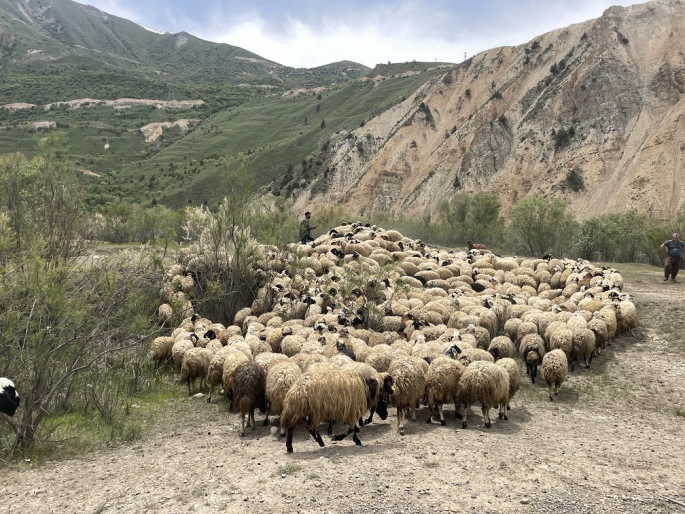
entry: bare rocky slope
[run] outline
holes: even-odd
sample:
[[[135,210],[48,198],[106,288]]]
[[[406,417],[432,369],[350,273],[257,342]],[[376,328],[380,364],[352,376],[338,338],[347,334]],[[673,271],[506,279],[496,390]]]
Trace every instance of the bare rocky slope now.
[[[393,209],[412,213],[430,210],[457,191],[495,191],[506,209],[525,196],[561,196],[580,219],[634,208],[664,220],[673,218],[685,199],[685,173],[683,169],[685,118],[685,5],[676,0],[661,0],[628,7],[610,7],[600,18],[551,32],[520,46],[496,48],[477,55],[426,84],[403,102],[350,133],[337,134],[326,164],[333,169],[326,192],[313,197],[314,203],[340,202],[355,213]],[[313,204],[308,195],[301,195],[296,207]]]

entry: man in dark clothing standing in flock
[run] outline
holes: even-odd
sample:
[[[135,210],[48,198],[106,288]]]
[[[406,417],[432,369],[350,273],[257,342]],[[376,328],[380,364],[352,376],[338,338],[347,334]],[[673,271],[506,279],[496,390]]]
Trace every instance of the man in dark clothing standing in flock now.
[[[307,211],[304,218],[300,223],[299,230],[300,239],[302,244],[306,244],[308,242],[314,241],[314,239],[311,235],[311,231],[319,225],[311,226],[310,225],[309,221],[311,217],[311,212]]]
[[[666,258],[664,270],[665,278],[664,276],[664,281],[668,280],[670,275],[672,282],[676,282],[676,278],[681,262],[682,254],[685,243],[681,242],[679,233],[674,233],[672,236],[672,240],[667,241],[659,247],[662,253]]]

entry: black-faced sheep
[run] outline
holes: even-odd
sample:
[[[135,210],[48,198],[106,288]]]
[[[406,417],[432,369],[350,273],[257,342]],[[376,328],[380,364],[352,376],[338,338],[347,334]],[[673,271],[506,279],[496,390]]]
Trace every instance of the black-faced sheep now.
[[[6,377],[0,377],[0,412],[9,416],[12,417],[15,413],[20,404],[20,398],[16,391],[14,383]]]
[[[506,405],[509,397],[509,374],[504,368],[493,363],[478,361],[470,364],[464,371],[459,381],[457,393],[457,399],[461,405],[465,407],[462,423],[462,428],[467,428],[467,414],[471,405],[477,402],[481,403],[484,422],[487,429],[491,427],[489,412],[491,408],[502,404]]]
[[[237,406],[241,413],[241,429],[240,436],[244,436],[245,428],[245,416],[248,415],[248,423],[254,431],[255,427],[254,411],[257,407],[261,412],[266,412],[266,372],[263,366],[257,363],[251,362],[247,362],[238,366],[235,371],[233,379],[233,401]],[[268,413],[263,424],[265,427],[268,423]]]
[[[291,388],[286,395],[281,416],[281,427],[287,430],[286,450],[290,454],[293,450],[292,441],[294,429],[300,422],[306,419],[309,432],[320,447],[326,446],[316,428],[322,421],[337,420],[350,427],[346,433],[334,437],[334,440],[341,440],[352,432],[355,444],[362,445],[357,435],[358,430],[357,422],[368,409],[373,400],[379,394],[377,380],[362,380],[359,374],[353,371],[335,369],[328,366],[313,367],[311,371],[302,376]]]
[[[554,395],[558,395],[558,390],[560,386],[564,381],[568,372],[568,362],[565,353],[560,349],[555,349],[546,354],[543,358],[541,376],[548,386],[549,399],[553,402],[552,390],[552,386],[554,386]]]

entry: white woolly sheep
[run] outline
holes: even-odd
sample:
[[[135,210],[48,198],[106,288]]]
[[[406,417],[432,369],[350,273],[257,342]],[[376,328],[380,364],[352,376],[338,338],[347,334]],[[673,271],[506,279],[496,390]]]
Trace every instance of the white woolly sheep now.
[[[242,364],[252,360],[242,352],[235,352],[225,356],[222,375],[222,382],[224,393],[229,398],[229,404],[228,409],[231,410],[233,403],[233,394],[234,374],[237,367]]]
[[[571,363],[571,371],[574,371],[576,363],[581,356],[584,361],[585,368],[589,368],[592,361],[592,356],[595,349],[595,336],[592,330],[585,328],[573,329],[572,347],[569,359]]]
[[[192,341],[188,339],[179,339],[174,342],[171,352],[174,364],[176,371],[180,372],[185,352],[194,347],[194,345]]]
[[[552,386],[554,386],[554,395],[558,395],[558,390],[560,386],[564,381],[568,372],[568,363],[566,355],[561,349],[555,349],[546,354],[543,358],[541,376],[548,386],[549,401],[553,401],[552,390]]]
[[[508,418],[506,411],[511,409],[510,403],[512,398],[518,390],[520,385],[520,373],[518,363],[511,358],[501,358],[495,363],[499,366],[503,367],[509,375],[509,387],[508,398],[506,404],[500,404],[499,415],[499,419],[507,420]]]
[[[464,371],[459,381],[457,396],[459,403],[465,408],[462,423],[462,428],[467,428],[467,416],[470,406],[478,401],[481,405],[484,422],[487,429],[491,427],[489,412],[491,408],[502,404],[506,405],[509,397],[509,374],[504,368],[493,363],[478,361],[470,364]]]
[[[209,365],[213,355],[210,351],[204,348],[195,347],[189,349],[184,353],[181,367],[180,376],[181,381],[186,381],[188,386],[189,395],[192,395],[191,386],[191,382],[199,378],[200,380],[200,390],[205,381]]]
[[[444,417],[443,408],[443,404],[455,403],[455,415],[458,410],[456,403],[457,387],[465,366],[458,361],[446,356],[442,356],[433,360],[429,367],[426,377],[426,382],[425,387],[429,410],[427,423],[431,423],[432,414],[434,406],[437,406],[441,424],[446,425]]]
[[[155,338],[151,344],[151,347],[149,353],[149,358],[154,361],[156,367],[165,362],[171,355],[171,351],[175,342],[174,338],[162,336]]]
[[[498,336],[492,339],[488,347],[487,351],[492,354],[495,360],[496,361],[503,358],[510,358],[514,356],[515,350],[514,344],[510,338],[506,336]]]
[[[401,436],[405,433],[404,427],[406,419],[406,409],[412,409],[412,419],[416,420],[415,409],[420,399],[424,396],[425,388],[425,378],[424,365],[428,365],[421,359],[410,357],[405,357],[393,361],[387,370],[388,374],[392,378],[395,388],[395,390],[391,397],[391,401],[397,410],[398,429]]]

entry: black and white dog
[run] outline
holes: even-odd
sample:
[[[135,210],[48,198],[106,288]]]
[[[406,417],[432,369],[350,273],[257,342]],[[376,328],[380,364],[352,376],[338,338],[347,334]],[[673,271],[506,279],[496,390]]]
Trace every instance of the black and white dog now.
[[[14,384],[11,380],[0,376],[0,411],[10,417],[14,415],[20,403],[20,397],[17,395]]]

